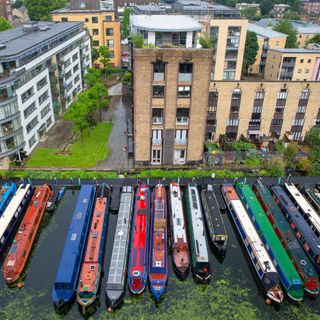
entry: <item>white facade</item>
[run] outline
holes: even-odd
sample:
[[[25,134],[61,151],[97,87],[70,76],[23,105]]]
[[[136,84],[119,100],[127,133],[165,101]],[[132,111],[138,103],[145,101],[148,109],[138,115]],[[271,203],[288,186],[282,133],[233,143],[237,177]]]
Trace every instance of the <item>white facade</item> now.
[[[81,23],[66,23],[62,26],[56,23],[49,22],[50,29],[42,30],[38,29],[33,34],[29,32],[24,34],[29,38],[24,42],[24,47],[19,57],[19,47],[16,54],[11,47],[17,37],[16,34],[12,41],[8,41],[8,51],[0,50],[0,154],[0,158],[7,156],[12,156],[23,151],[28,155],[36,146],[42,137],[52,128],[56,117],[68,108],[76,96],[83,88],[83,76],[91,65],[91,53],[90,40]],[[31,54],[38,48],[45,48],[43,54],[36,54],[33,59],[25,59],[29,49]],[[9,37],[0,32],[0,42],[3,43],[1,36],[5,39]],[[46,35],[46,30],[50,30],[51,34]],[[69,26],[71,34],[66,33]],[[38,35],[43,41],[35,39]],[[12,54],[12,58],[8,56],[8,52]],[[16,29],[18,35],[21,30]],[[27,42],[33,42],[30,46]],[[12,67],[15,63],[16,69]],[[61,109],[55,111],[57,107]]]

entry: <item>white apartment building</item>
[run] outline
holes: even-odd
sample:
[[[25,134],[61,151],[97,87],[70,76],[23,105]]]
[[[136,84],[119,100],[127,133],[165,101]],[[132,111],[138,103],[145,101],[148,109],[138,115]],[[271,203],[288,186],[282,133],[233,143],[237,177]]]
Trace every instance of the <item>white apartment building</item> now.
[[[7,156],[11,158],[22,152],[29,154],[35,147],[43,136],[53,125],[56,118],[62,114],[70,105],[76,96],[83,88],[83,77],[87,68],[91,66],[91,55],[90,40],[82,22],[27,22],[22,27],[0,32],[0,159]]]

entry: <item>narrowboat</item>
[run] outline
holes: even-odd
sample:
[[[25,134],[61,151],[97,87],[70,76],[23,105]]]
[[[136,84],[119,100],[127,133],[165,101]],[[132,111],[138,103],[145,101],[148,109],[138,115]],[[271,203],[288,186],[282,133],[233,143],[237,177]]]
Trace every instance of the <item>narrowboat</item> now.
[[[182,197],[181,190],[179,184],[175,183],[170,183],[170,200],[169,204],[170,208],[171,230],[171,238],[173,262],[173,266],[174,270],[179,277],[183,279],[187,277],[189,270],[190,266],[189,249],[186,231],[186,224],[183,207]]]
[[[277,269],[281,283],[286,293],[291,300],[298,302],[303,300],[304,290],[303,283],[290,258],[282,245],[271,224],[263,210],[253,191],[249,185],[242,183],[236,183],[236,189],[253,223],[260,236],[263,243],[266,247],[270,257]]]
[[[16,184],[15,183],[11,183],[11,184],[6,183],[1,187],[0,194],[0,218],[9,204],[11,200],[15,194],[17,190]]]
[[[16,230],[16,228],[21,220],[25,212],[25,210],[29,203],[33,193],[33,187],[29,184],[21,184],[18,188],[9,204],[0,218],[0,255],[3,251]]]
[[[196,184],[188,184],[187,188],[186,197],[186,208],[188,218],[189,234],[190,243],[191,259],[191,264],[195,279],[203,283],[207,283],[211,276],[210,264],[207,245],[205,235],[205,228],[203,219],[203,215],[201,207],[199,192]]]
[[[119,210],[120,200],[120,195],[121,187],[119,186],[113,185],[112,188],[112,194],[110,206],[110,210],[114,211],[118,211]]]
[[[289,184],[285,183],[284,188],[287,193],[289,197],[296,206],[300,212],[303,217],[308,223],[316,236],[320,239],[320,215],[318,215],[308,202],[299,191],[293,183]]]
[[[320,213],[320,192],[315,188],[302,187],[301,189],[303,194],[319,215]]]
[[[82,185],[79,194],[67,235],[62,255],[59,264],[52,291],[52,298],[55,308],[59,310],[67,305],[74,297],[76,292],[81,265],[82,260],[91,218],[95,199],[96,187],[92,185]]]
[[[311,228],[302,216],[291,200],[281,186],[272,186],[270,190],[273,197],[275,201],[282,211],[285,218],[296,236],[296,237],[309,257],[317,271],[320,272],[320,241],[315,235]]]
[[[77,301],[83,309],[83,313],[85,313],[85,308],[92,304],[96,300],[100,282],[102,269],[104,258],[104,250],[106,239],[106,235],[108,218],[108,214],[110,202],[110,187],[105,184],[101,184],[98,189],[95,202],[94,210],[87,242],[86,248],[79,278],[77,293]]]
[[[283,301],[284,296],[281,287],[278,273],[273,262],[260,238],[260,237],[253,224],[235,190],[232,185],[225,184],[221,186],[221,190],[230,214],[250,260],[262,287],[264,295],[274,303],[279,304]]]
[[[213,185],[213,191],[215,195],[220,211],[222,214],[226,213],[227,210],[224,198],[223,198],[220,186],[218,185]]]
[[[118,218],[114,238],[111,258],[107,281],[105,289],[105,294],[106,302],[109,307],[109,310],[112,311],[120,305],[123,299],[125,292],[127,273],[128,256],[130,240],[131,220],[133,207],[134,193],[133,187],[129,186],[123,186],[120,197],[120,202],[118,214]]]
[[[52,193],[51,189],[47,184],[42,186],[37,186],[26,212],[19,226],[18,231],[4,263],[4,275],[5,279],[8,284],[13,284],[20,278],[29,258],[42,219],[45,212],[46,204]]]
[[[151,227],[150,232],[150,241],[149,264],[149,270],[148,274],[150,286],[150,289],[156,300],[159,300],[165,291],[168,277],[168,268],[167,237],[167,197],[165,188],[162,184],[157,184],[154,189],[152,195]]]
[[[211,241],[214,247],[221,256],[225,256],[227,248],[228,237],[224,223],[215,194],[213,190],[212,185],[207,185],[207,188],[201,191],[201,198],[204,211],[205,220]]]
[[[304,283],[304,290],[310,295],[317,296],[319,292],[318,276],[311,262],[299,243],[277,204],[276,204],[269,191],[259,180],[254,184],[253,189],[272,226],[273,227],[283,246],[286,250],[294,266],[295,267]]]
[[[150,189],[148,185],[140,184],[137,189],[136,194],[134,211],[133,215],[132,234],[130,250],[128,272],[128,283],[131,293],[138,295],[142,293],[146,287],[148,270],[148,243],[150,212]]]

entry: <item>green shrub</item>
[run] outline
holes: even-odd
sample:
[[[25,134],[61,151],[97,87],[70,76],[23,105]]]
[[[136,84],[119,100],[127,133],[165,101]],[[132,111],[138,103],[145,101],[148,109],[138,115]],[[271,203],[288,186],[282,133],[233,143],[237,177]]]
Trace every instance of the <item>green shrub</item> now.
[[[254,155],[251,155],[247,156],[244,162],[245,166],[248,167],[257,167],[261,166],[261,157],[259,156]]]
[[[236,142],[232,142],[230,145],[231,152],[232,151],[247,151],[251,149],[255,149],[256,147],[255,145],[244,141],[238,141]]]

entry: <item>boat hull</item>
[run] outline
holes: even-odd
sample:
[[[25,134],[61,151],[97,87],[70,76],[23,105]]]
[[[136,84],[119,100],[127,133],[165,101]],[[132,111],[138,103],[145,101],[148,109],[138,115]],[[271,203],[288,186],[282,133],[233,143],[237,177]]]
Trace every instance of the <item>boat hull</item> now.
[[[119,307],[123,301],[123,299],[125,291],[124,289],[122,290],[108,290],[107,288],[106,293],[106,301],[108,306],[113,310]]]

